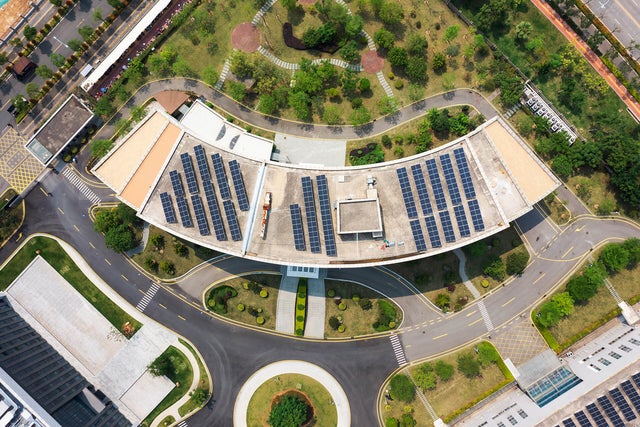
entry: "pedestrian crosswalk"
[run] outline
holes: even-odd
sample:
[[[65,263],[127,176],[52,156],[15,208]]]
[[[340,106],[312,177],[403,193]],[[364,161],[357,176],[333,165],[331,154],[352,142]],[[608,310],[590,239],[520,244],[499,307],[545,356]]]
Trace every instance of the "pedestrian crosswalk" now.
[[[61,174],[82,193],[92,204],[96,204],[100,202],[101,198],[92,191],[80,178],[73,170],[73,168],[66,166]]]
[[[148,305],[160,288],[159,284],[153,283],[147,291],[136,307],[139,311],[144,312],[144,311]]]
[[[405,353],[399,338],[397,334],[391,334],[389,338],[391,342],[392,347],[399,366],[401,366],[407,363]]]
[[[491,332],[494,328],[494,327],[490,318],[488,312],[484,303],[484,301],[479,301],[477,304],[478,307],[481,315],[484,321],[486,327],[489,332]]]
[[[178,427],[187,427],[188,425],[186,420],[184,420],[180,422],[177,426]]]

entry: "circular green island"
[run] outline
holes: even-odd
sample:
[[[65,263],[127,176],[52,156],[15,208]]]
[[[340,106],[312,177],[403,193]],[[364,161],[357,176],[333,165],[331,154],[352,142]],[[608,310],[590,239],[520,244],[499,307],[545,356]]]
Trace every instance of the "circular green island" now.
[[[247,427],[264,427],[286,425],[324,427],[335,427],[337,423],[337,410],[330,394],[322,384],[308,376],[297,374],[282,374],[271,378],[258,387],[250,400],[247,411]]]

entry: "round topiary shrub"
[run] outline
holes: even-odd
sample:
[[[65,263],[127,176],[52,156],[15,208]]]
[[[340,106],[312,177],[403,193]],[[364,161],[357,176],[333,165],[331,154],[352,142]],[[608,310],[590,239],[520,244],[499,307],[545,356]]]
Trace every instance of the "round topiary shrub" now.
[[[214,299],[209,299],[207,303],[209,307],[213,308],[214,307],[216,303]]]
[[[260,297],[263,298],[267,298],[268,296],[268,291],[264,289],[263,288],[260,292]]]
[[[337,329],[339,331],[337,332],[343,333],[345,330],[345,326],[343,325],[339,325]]]
[[[241,303],[240,302],[237,306],[238,311],[243,312],[245,309],[245,305]]]
[[[298,310],[304,310],[305,308],[304,304],[298,304],[297,307]]]
[[[299,298],[306,298],[306,293],[304,292],[299,292],[298,295]]]
[[[265,322],[265,321],[264,317],[260,316],[259,315],[256,319],[256,323],[259,325],[263,325]]]
[[[259,313],[262,313],[263,312],[263,308],[259,307],[259,309],[258,307],[256,311]]]
[[[329,289],[327,292],[328,297],[333,298],[335,295],[335,290],[333,289]]]
[[[396,327],[397,325],[395,321],[390,321],[388,326],[389,326],[390,329],[392,329]]]
[[[249,290],[249,283],[247,282],[243,282],[243,284],[242,285],[245,290]]]
[[[360,299],[360,296],[357,294],[353,294],[351,298],[352,300],[353,301],[357,303]]]
[[[489,284],[489,281],[487,279],[483,279],[481,282],[481,286],[484,288],[488,288]]]
[[[302,336],[303,334],[303,329],[299,328],[297,330],[296,328],[295,334],[298,336]]]
[[[297,317],[296,315],[296,319],[298,322],[302,322],[304,319],[304,317],[302,315],[298,315]]]
[[[338,306],[339,310],[343,311],[346,310],[347,306],[345,302],[341,302]]]
[[[395,81],[394,85],[396,89],[402,89],[404,86],[404,84],[402,80],[399,80]]]
[[[395,78],[395,74],[393,72],[389,72],[388,74],[388,78],[391,80],[393,80]]]

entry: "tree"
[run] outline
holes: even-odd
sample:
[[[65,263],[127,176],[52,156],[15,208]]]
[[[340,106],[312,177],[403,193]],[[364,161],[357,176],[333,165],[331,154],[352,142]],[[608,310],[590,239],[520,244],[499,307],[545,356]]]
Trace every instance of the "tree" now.
[[[297,0],[283,0],[282,3],[282,4],[287,10],[291,11],[295,10],[298,6]]]
[[[49,67],[43,64],[44,65],[39,65],[36,69],[36,74],[43,79],[46,80],[52,77],[54,73],[53,72]]]
[[[157,234],[152,234],[149,238],[149,242],[154,249],[158,250],[163,248],[165,243],[163,235],[156,233]]]
[[[170,358],[166,353],[163,353],[148,365],[149,372],[155,377],[160,376],[169,376],[174,372],[174,368]]]
[[[55,52],[50,54],[50,58],[54,66],[58,68],[62,67],[64,65],[65,61],[66,60],[64,56]]]
[[[85,25],[78,28],[78,32],[82,38],[85,42],[90,42],[91,38],[93,34],[94,30],[91,26],[87,25]]]
[[[531,23],[527,21],[521,21],[516,25],[515,30],[515,36],[517,40],[524,41],[528,40],[533,28]]]
[[[483,273],[493,278],[494,280],[501,281],[506,277],[506,268],[501,258],[497,257],[493,257],[489,262],[483,269]]]
[[[40,90],[39,86],[34,82],[30,82],[25,85],[25,90],[29,98],[35,99],[38,95]]]
[[[470,120],[469,121],[469,116],[461,112],[457,115],[453,117],[449,118],[449,130],[453,133],[460,136],[464,135],[468,133]],[[447,78],[448,73],[443,77]]]
[[[270,115],[277,111],[277,103],[274,97],[270,94],[264,94],[260,96],[259,101],[257,108],[262,114]]]
[[[332,125],[337,125],[341,123],[342,119],[340,109],[336,105],[330,104],[332,105],[327,105],[324,109],[322,118],[327,124]]]
[[[407,51],[408,51],[410,55],[414,55],[416,56],[420,55],[424,55],[425,52],[428,45],[426,38],[419,33],[415,32],[409,35],[406,40]]]
[[[436,374],[441,380],[445,382],[452,378],[454,374],[454,366],[443,361],[439,360],[435,365],[434,369]]]
[[[114,107],[106,96],[102,96],[96,103],[94,109],[95,114],[99,115],[103,118],[106,118],[111,115],[114,111]]]
[[[392,66],[399,67],[403,68],[407,66],[408,62],[408,53],[404,48],[400,47],[392,47],[388,53],[387,58]]]
[[[228,90],[230,97],[239,102],[243,102],[247,94],[246,86],[241,82],[233,81],[229,81],[228,86]]]
[[[4,52],[0,52],[0,65],[3,65],[7,63],[9,59],[7,54]]]
[[[122,223],[129,226],[136,226],[142,224],[142,220],[136,215],[136,211],[134,209],[123,203],[119,203],[116,207],[116,211],[119,218]]]
[[[623,244],[616,243],[612,243],[605,246],[600,255],[599,259],[610,273],[618,273],[629,264],[630,254]]]
[[[545,327],[550,327],[558,323],[562,317],[565,317],[573,312],[574,302],[571,296],[568,292],[564,292],[555,295],[547,302],[541,306],[539,314],[539,322]]]
[[[480,363],[476,359],[472,353],[464,353],[459,355],[457,359],[457,365],[458,371],[462,373],[465,377],[470,378],[474,378],[480,376]]]
[[[443,71],[446,70],[446,57],[444,53],[440,52],[434,55],[432,62],[432,67],[434,71],[438,73]]]
[[[211,65],[208,65],[202,69],[201,74],[203,80],[207,85],[211,86],[215,86],[219,78],[219,74],[215,68]]]
[[[593,282],[583,275],[572,278],[567,284],[566,288],[568,293],[572,297],[575,302],[586,302],[595,295],[598,286]]]
[[[289,105],[294,111],[296,118],[300,120],[306,121],[311,119],[311,111],[310,106],[311,100],[309,96],[305,92],[301,91],[298,91],[290,93],[289,98]]]
[[[356,40],[349,40],[340,50],[340,54],[343,59],[348,62],[356,62],[360,61],[360,55],[359,50],[355,41]]]
[[[119,9],[123,7],[125,5],[119,0],[107,0],[107,3],[112,7],[115,9]]]
[[[496,363],[500,360],[500,356],[495,347],[486,341],[483,341],[478,344],[477,348],[478,360],[482,366],[486,366],[492,363]]]
[[[289,427],[302,425],[307,419],[307,413],[308,407],[302,400],[294,396],[289,395],[283,397],[278,403],[274,405],[267,421],[270,426],[275,427]]]
[[[388,49],[392,48],[395,42],[395,38],[394,34],[385,28],[382,28],[374,33],[373,39],[376,44],[379,47],[377,48]]]
[[[98,22],[99,21],[103,21],[102,13],[103,12],[99,9],[94,10],[92,17],[93,16],[94,21]]]
[[[116,227],[121,224],[120,220],[115,210],[116,209],[109,209],[107,210],[101,210],[96,214],[94,224],[94,230],[101,233],[105,233],[111,229]]]
[[[414,376],[414,380],[418,388],[420,388],[423,392],[427,390],[433,390],[436,386],[436,378],[433,367],[430,362],[425,362],[419,366],[417,371]]]
[[[30,26],[27,24],[23,30],[23,34],[25,38],[29,41],[33,40],[36,36],[38,31],[35,27]]]
[[[106,246],[112,249],[117,252],[123,252],[133,248],[134,246],[134,238],[132,233],[130,229],[124,224],[119,225],[110,229],[106,232],[105,239]]]
[[[450,303],[450,296],[444,293],[441,293],[436,296],[435,303],[435,305],[443,311],[448,310]]]
[[[22,40],[18,37],[14,37],[10,42],[10,44],[11,44],[17,48],[19,48],[23,46]]]
[[[97,159],[102,157],[107,154],[113,145],[113,141],[106,139],[98,139],[93,141],[90,148],[91,154],[92,157]]]
[[[49,0],[51,4],[52,4],[57,7],[60,7],[62,4],[62,0]]]
[[[208,390],[198,387],[189,394],[189,397],[190,395],[192,401],[199,407],[203,405],[207,400],[209,398],[209,394]]]
[[[75,52],[77,52],[81,50],[82,46],[82,41],[78,39],[72,39],[67,42],[67,46],[72,50]]]
[[[171,275],[175,274],[175,266],[173,263],[166,260],[162,260],[164,261],[161,261],[159,266],[160,270],[167,274]]]
[[[630,269],[636,266],[640,261],[640,239],[636,238],[631,238],[624,241],[622,245],[624,249],[626,249],[629,254],[629,261],[627,267]]]
[[[415,56],[411,56],[408,60],[407,65],[405,69],[407,76],[412,83],[419,83],[424,84],[427,80],[427,61],[423,58]],[[424,89],[420,88],[421,92],[420,97],[424,94]]]
[[[353,39],[359,35],[363,28],[363,22],[362,18],[358,15],[350,15],[349,19],[345,27],[345,37]]]
[[[459,25],[451,25],[445,30],[444,41],[448,43],[454,40],[458,36],[460,28]]]
[[[390,389],[390,394],[393,399],[402,401],[408,403],[414,400],[415,396],[415,388],[411,380],[407,375],[401,374],[397,374],[391,378],[389,385]]]
[[[354,126],[359,126],[367,123],[371,120],[371,116],[369,112],[365,106],[360,106],[352,111],[349,117],[349,122]]]
[[[416,426],[417,422],[410,413],[404,413],[401,418],[400,425],[400,427],[414,427]]]
[[[159,53],[156,53],[149,56],[147,63],[151,73],[160,77],[169,77],[172,73],[171,63],[169,62],[167,58]]]
[[[391,96],[385,96],[379,100],[378,105],[379,110],[382,115],[386,115],[394,113],[398,110],[398,102],[396,98]]]
[[[508,275],[521,274],[524,270],[529,260],[529,255],[527,251],[518,251],[508,255],[506,262],[506,272]]]
[[[554,158],[552,165],[552,170],[560,176],[565,178],[571,175],[574,169],[573,163],[569,157],[569,156],[562,154]]]
[[[487,251],[487,244],[480,240],[472,243],[465,247],[465,251],[471,256],[476,257],[483,256]]]
[[[379,12],[379,17],[382,22],[387,25],[392,27],[398,25],[404,17],[404,13],[402,5],[400,3],[389,1],[385,1],[382,5]]]

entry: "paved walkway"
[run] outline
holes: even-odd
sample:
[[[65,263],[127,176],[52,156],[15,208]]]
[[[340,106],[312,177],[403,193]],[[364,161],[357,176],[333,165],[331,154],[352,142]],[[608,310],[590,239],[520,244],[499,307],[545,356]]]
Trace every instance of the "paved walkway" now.
[[[466,257],[464,253],[461,249],[455,249],[454,252],[460,261],[459,266],[459,274],[463,282],[467,288],[471,293],[477,301],[476,305],[480,313],[486,327],[490,333],[494,328],[493,324],[490,317],[483,300],[479,298],[481,298],[481,294],[469,279],[466,273],[465,267],[466,265]]]
[[[318,338],[320,339],[324,337],[326,304],[325,293],[324,279],[308,279],[307,306],[307,314],[305,326],[304,336],[311,338]]]
[[[279,289],[276,313],[276,331],[289,334],[294,334],[295,324],[295,309],[298,281],[298,277],[288,277],[283,275]]]
[[[247,427],[246,416],[249,402],[256,389],[268,380],[279,375],[286,374],[299,374],[309,376],[322,384],[327,390],[331,396],[337,411],[338,418],[337,427],[349,427],[351,424],[351,414],[348,399],[340,384],[328,372],[321,368],[308,362],[293,360],[285,360],[268,365],[254,373],[245,383],[240,390],[236,399],[234,407],[233,420],[234,427]]]

